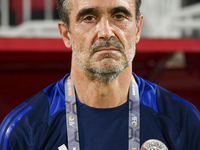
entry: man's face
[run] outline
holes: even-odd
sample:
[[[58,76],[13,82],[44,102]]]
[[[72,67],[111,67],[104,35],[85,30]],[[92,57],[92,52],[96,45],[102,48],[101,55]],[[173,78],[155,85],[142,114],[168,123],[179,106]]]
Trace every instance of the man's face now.
[[[140,35],[140,30],[142,23],[138,24],[139,28],[137,28],[135,13],[135,0],[73,0],[69,0],[70,13],[69,11],[70,27],[69,40],[72,47],[67,46],[72,49],[73,58],[78,65],[86,71],[98,75],[115,74],[119,74],[120,72],[131,64],[135,54],[135,44],[139,41]],[[140,18],[141,23],[143,18]]]

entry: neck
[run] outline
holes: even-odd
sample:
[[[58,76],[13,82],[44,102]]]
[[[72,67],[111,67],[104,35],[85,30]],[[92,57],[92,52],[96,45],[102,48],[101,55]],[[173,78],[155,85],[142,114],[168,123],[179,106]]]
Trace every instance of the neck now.
[[[132,75],[132,67],[131,65],[123,70],[113,81],[106,84],[103,82],[96,80],[91,80],[91,79],[84,70],[77,65],[75,63],[75,66],[72,65],[71,73],[71,77],[75,88],[76,94],[81,103],[85,104],[91,107],[100,108],[110,108],[119,106],[126,102],[128,98],[128,93],[131,79]]]

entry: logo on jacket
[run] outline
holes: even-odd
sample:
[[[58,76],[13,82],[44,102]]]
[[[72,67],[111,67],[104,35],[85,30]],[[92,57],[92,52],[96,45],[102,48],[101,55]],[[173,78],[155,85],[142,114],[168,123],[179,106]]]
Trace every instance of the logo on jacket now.
[[[142,145],[141,150],[168,150],[168,149],[164,143],[158,140],[154,139],[151,139],[147,141]]]
[[[64,143],[63,146],[62,144],[59,148],[58,146],[58,150],[68,150],[66,146],[65,145]]]

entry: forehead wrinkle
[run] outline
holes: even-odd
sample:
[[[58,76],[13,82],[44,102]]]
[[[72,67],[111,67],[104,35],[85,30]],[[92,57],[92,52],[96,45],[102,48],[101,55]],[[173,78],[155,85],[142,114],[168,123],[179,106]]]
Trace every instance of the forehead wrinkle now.
[[[124,10],[122,9],[121,10],[121,12],[125,12],[123,13],[130,15],[128,16],[132,16],[134,15],[132,11],[131,12],[132,8],[131,7],[135,5],[134,2],[136,0],[118,1],[112,1],[111,4],[107,5],[108,4],[103,2],[101,5],[99,5],[96,3],[94,2],[93,4],[93,0],[90,4],[88,1],[82,0],[66,0],[72,4],[70,6],[77,7],[77,4],[81,2],[81,5],[78,5],[78,6],[80,10],[76,16],[76,21],[78,21],[81,17],[82,15],[83,17],[83,13],[80,12],[85,9],[90,9],[91,12],[90,13],[95,13],[93,14],[97,13],[101,14],[106,13],[112,14],[110,13],[115,11],[111,11],[114,10],[113,8],[118,8],[116,7],[123,8],[125,8]],[[120,12],[120,9],[115,9],[115,10],[116,12],[116,10]],[[129,10],[127,11],[123,11],[125,10]],[[73,7],[69,7],[71,8]],[[87,12],[89,13],[89,11]]]

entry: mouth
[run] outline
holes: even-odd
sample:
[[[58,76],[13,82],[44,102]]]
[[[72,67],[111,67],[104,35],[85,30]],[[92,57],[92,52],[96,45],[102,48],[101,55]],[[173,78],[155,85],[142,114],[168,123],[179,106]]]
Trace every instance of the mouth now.
[[[106,52],[119,51],[118,49],[112,47],[110,48],[102,48],[97,50],[96,52]]]
[[[116,60],[121,56],[121,52],[120,49],[118,49],[114,47],[103,47],[99,49],[94,52],[94,57],[98,58],[96,59],[99,60],[112,59]]]

